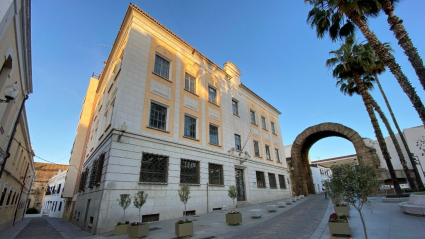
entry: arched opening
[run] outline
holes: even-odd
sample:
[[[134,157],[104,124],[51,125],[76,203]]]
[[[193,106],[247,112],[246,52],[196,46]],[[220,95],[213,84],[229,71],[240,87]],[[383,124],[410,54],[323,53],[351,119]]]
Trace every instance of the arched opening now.
[[[291,159],[293,170],[291,171],[292,177],[292,188],[296,196],[297,195],[302,195],[315,194],[315,187],[313,183],[308,157],[310,148],[318,141],[324,138],[331,137],[340,137],[349,140],[354,146],[359,164],[374,165],[377,169],[380,164],[379,159],[375,152],[375,149],[368,147],[358,133],[352,129],[340,124],[334,123],[323,123],[308,128],[299,134],[292,145],[291,154]]]

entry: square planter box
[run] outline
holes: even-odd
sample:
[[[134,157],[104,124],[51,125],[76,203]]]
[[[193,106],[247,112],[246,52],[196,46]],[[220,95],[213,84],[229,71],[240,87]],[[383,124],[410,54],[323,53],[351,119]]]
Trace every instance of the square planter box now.
[[[343,201],[343,197],[341,196],[336,198],[331,198],[333,204],[337,204],[339,202]]]
[[[128,232],[130,238],[140,238],[142,236],[147,236],[149,233],[149,224],[145,224],[141,225],[135,226],[130,226]]]
[[[231,225],[236,225],[242,223],[242,213],[232,214],[228,214],[230,213],[226,214],[226,223],[230,224]]]
[[[178,224],[176,221],[175,226],[175,233],[177,237],[181,237],[194,235],[193,234],[193,222],[181,224]]]
[[[342,213],[343,214],[347,216],[351,216],[349,214],[349,209],[351,208],[347,205],[348,206],[334,206],[334,209],[335,213],[340,214]]]
[[[123,235],[128,233],[128,230],[129,224],[127,224],[123,225],[115,226],[114,231],[114,236],[116,236]]]
[[[329,230],[331,234],[352,235],[351,234],[351,230],[349,226],[349,223],[333,222],[328,222]]]

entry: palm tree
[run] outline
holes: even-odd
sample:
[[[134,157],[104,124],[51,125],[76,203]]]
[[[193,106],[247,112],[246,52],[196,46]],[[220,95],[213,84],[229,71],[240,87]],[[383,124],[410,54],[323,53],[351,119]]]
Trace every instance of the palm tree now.
[[[404,52],[414,69],[425,91],[425,67],[423,61],[419,55],[402,23],[403,21],[394,14],[394,2],[398,2],[400,0],[377,0],[381,5],[383,10],[387,16],[387,21],[390,26],[390,30],[394,33],[399,45],[403,48]]]
[[[384,91],[382,87],[378,78],[378,74],[384,73],[385,69],[385,65],[374,52],[370,45],[371,44],[365,44],[365,47],[372,51],[373,54],[375,54],[375,60],[374,64],[371,68],[371,73],[374,77],[367,76],[374,79],[377,84],[380,91],[383,97],[397,131],[404,146],[408,155],[410,161],[415,174],[416,183],[419,188],[423,188],[423,183],[417,167],[415,165],[415,161],[405,138],[399,126],[391,107]],[[390,51],[394,51],[388,43],[384,43],[385,47]],[[403,166],[404,167],[406,163],[404,162]],[[411,185],[413,188],[414,186],[412,183]],[[405,170],[406,176],[407,174]]]
[[[425,108],[421,100],[417,94],[414,88],[402,71],[400,65],[396,62],[394,57],[377,38],[375,34],[371,31],[366,23],[368,17],[377,17],[382,5],[376,0],[304,0],[304,2],[313,5],[313,9],[309,11],[307,21],[316,31],[318,37],[322,38],[325,32],[329,32],[331,39],[335,41],[336,39],[348,36],[347,31],[343,31],[344,27],[349,28],[347,25],[353,24],[358,27],[379,57],[390,70],[397,80],[401,87],[412,103],[423,123],[425,124]],[[349,32],[354,34],[354,28]],[[341,27],[344,22],[346,23]]]
[[[345,43],[341,45],[340,49],[330,52],[330,54],[334,56],[326,61],[326,66],[333,69],[333,76],[340,80],[349,79],[353,80],[358,89],[358,93],[361,95],[373,127],[382,153],[392,179],[395,191],[397,195],[401,196],[402,192],[392,164],[386,143],[374,112],[374,100],[368,92],[363,83],[361,76],[368,73],[370,65],[373,65],[374,61],[373,55],[371,55],[370,51],[365,50],[364,46],[355,43],[354,36],[346,37]]]
[[[398,141],[390,125],[388,120],[383,112],[380,107],[370,94],[367,92],[371,100],[374,109],[379,115],[387,129],[389,133],[391,140],[392,140],[404,171],[406,175],[407,180],[412,189],[416,188],[413,180],[410,175],[404,156]],[[359,89],[352,78],[348,78],[346,79],[342,79],[338,80],[336,85],[340,87],[340,91],[345,95],[353,96],[355,94],[360,94]],[[365,90],[372,90],[374,87],[373,82],[375,82],[375,78],[369,75],[367,75],[362,78],[362,82]]]

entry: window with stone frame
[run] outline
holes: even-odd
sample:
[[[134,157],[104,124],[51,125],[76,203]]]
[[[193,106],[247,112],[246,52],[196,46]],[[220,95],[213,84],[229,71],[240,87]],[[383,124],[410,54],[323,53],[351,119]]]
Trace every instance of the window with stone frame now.
[[[210,123],[209,128],[209,143],[215,145],[219,145],[219,137],[218,126],[212,125]]]
[[[284,175],[278,175],[279,183],[281,189],[286,189],[286,184],[285,180]]]
[[[158,55],[155,55],[154,73],[168,80],[169,80],[169,74],[170,62],[162,57]]]
[[[99,160],[94,160],[94,162],[92,164],[90,177],[89,182],[89,187],[92,188],[93,188],[96,183],[96,175],[98,163],[96,162]]]
[[[3,206],[4,200],[6,196],[7,192],[7,188],[4,188],[0,199],[0,207]]]
[[[86,170],[81,174],[79,186],[79,191],[84,191],[86,186],[87,180],[87,179],[89,172],[88,168],[86,168]]]
[[[196,87],[196,81],[194,77],[187,73],[185,73],[185,90],[186,90],[195,94],[197,93],[195,93]]]
[[[147,183],[167,183],[168,179],[168,163],[169,157],[167,156],[157,154],[147,153],[143,153],[142,156],[141,168],[139,181]]]
[[[103,167],[104,163],[105,153],[103,153],[103,155],[102,153],[97,161],[97,165],[96,178],[95,183],[96,185],[100,184],[101,179],[103,171]]]
[[[232,99],[232,106],[233,114],[237,116],[239,115],[238,106],[238,101],[234,99]]]
[[[199,162],[197,161],[185,159],[181,159],[180,178],[180,183],[183,184],[198,184],[200,183],[199,172]]]
[[[236,151],[240,151],[242,150],[241,143],[241,136],[237,134],[234,135],[235,139],[235,149]]]
[[[260,188],[266,188],[265,177],[264,172],[258,171],[256,171],[257,187]]]
[[[209,173],[209,184],[212,185],[224,185],[223,169],[223,165],[209,163],[209,169],[208,167]]]
[[[259,142],[254,140],[253,142],[254,144],[254,154],[256,157],[260,157]]]
[[[150,127],[162,130],[166,130],[167,111],[167,107],[151,102],[150,114],[149,125]]]
[[[275,127],[275,126],[274,122],[271,122],[271,130],[273,134],[276,134]]]
[[[251,110],[250,113],[251,123],[256,125],[255,111]]]
[[[277,187],[275,174],[271,173],[268,173],[269,183],[271,189],[276,189]]]
[[[196,118],[191,117],[187,115],[185,115],[184,118],[184,136],[187,137],[194,139],[196,139]]]
[[[282,162],[280,161],[279,150],[277,149],[275,149],[275,155],[277,163],[278,162]]]
[[[271,160],[270,149],[270,148],[267,144],[265,147],[266,154],[266,158],[267,160]]]
[[[266,130],[267,129],[266,124],[266,118],[262,116],[261,118],[262,122],[262,128]]]
[[[217,104],[217,99],[216,101],[217,95],[217,93],[216,89],[210,86],[208,86],[208,101],[214,104]]]

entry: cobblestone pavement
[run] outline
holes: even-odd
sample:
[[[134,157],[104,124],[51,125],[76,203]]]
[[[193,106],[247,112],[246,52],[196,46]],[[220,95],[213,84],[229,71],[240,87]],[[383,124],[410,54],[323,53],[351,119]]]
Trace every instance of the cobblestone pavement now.
[[[284,239],[298,239],[309,238],[317,228],[321,221],[327,208],[329,201],[324,199],[324,195],[313,195],[311,199],[279,215],[252,226],[241,231],[238,231],[215,236],[215,238],[225,239],[230,238],[239,238]]]
[[[14,238],[19,239],[58,239],[63,238],[59,232],[48,222],[46,218],[32,218],[30,222],[26,225],[25,230],[23,230]]]

